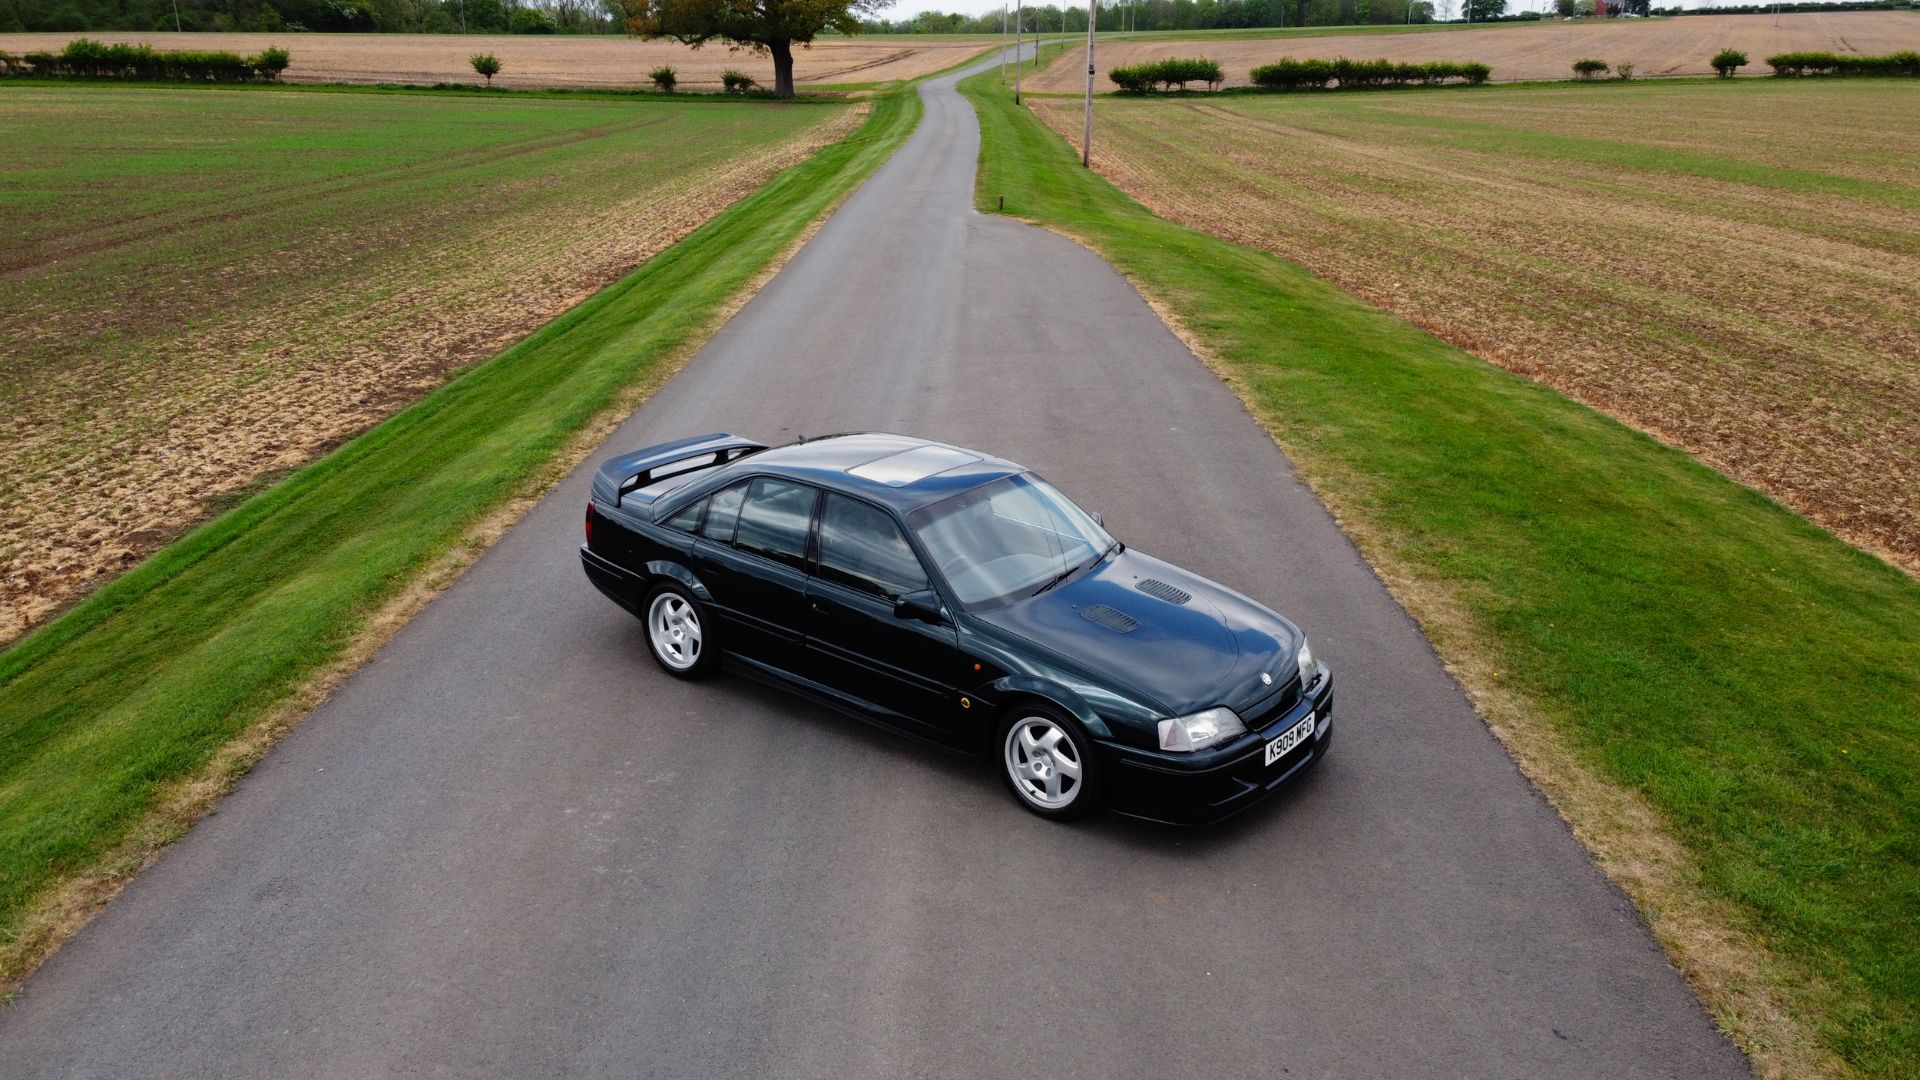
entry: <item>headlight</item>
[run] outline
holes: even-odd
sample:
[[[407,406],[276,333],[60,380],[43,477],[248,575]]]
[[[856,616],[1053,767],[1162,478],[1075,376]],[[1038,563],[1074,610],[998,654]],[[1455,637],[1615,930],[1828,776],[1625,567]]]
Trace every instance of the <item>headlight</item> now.
[[[1306,691],[1312,684],[1317,671],[1317,666],[1309,642],[1303,637],[1302,641],[1296,656],[1302,692]]]
[[[1162,720],[1158,724],[1160,749],[1172,751],[1196,751],[1228,740],[1246,731],[1245,725],[1236,713],[1225,707],[1217,707],[1186,716]]]

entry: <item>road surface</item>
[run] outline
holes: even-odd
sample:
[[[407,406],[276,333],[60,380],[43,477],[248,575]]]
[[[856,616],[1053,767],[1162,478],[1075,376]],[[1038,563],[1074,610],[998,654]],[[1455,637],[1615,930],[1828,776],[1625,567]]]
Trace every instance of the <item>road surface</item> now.
[[[908,144],[686,368],[257,768],[224,803],[39,972],[0,1020],[0,1076],[19,1077],[621,1076],[626,1077],[1733,1077],[1747,1072],[1635,915],[1491,737],[1418,632],[1238,402],[1102,261],[1061,237],[970,209],[978,130],[951,76],[925,86],[926,119]],[[980,447],[1030,464],[1094,510],[1127,542],[1244,590],[1302,623],[1339,677],[1340,739],[1308,781],[1225,829],[1189,834],[1104,819],[1064,828],[1023,813],[984,765],[932,751],[737,677],[694,686],[667,679],[647,657],[640,625],[587,586],[575,554],[591,464],[617,449],[721,429],[769,440],[854,429],[897,430]]]

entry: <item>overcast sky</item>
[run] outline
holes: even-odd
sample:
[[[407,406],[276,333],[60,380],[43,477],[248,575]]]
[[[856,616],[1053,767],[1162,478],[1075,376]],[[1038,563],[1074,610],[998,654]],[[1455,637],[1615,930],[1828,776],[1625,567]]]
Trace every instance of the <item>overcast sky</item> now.
[[[883,17],[896,21],[907,19],[922,11],[962,12],[972,15],[1001,11],[1001,0],[953,0],[943,3],[932,0],[896,0],[895,4],[883,13]],[[1552,6],[1550,0],[1508,0],[1511,11],[1538,10],[1543,11]],[[1680,6],[1689,7],[1732,6],[1750,3],[1757,0],[1725,0],[1724,5],[1716,5],[1708,0],[1681,0]],[[1654,7],[1674,7],[1674,0],[1654,0]],[[1040,0],[1040,7],[1050,3],[1058,5],[1061,0]],[[1077,7],[1084,7],[1085,0],[1078,0]],[[1805,0],[1805,2],[1820,2],[1820,0]]]

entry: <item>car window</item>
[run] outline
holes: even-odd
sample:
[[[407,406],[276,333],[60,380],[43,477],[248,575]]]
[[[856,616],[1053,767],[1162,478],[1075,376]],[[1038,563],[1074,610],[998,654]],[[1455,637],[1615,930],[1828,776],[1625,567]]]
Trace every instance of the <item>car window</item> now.
[[[750,551],[796,566],[804,563],[808,534],[816,495],[815,488],[765,477],[753,480],[739,513],[734,545],[739,549]]]
[[[819,568],[821,577],[861,590],[892,598],[929,588],[927,577],[915,553],[890,515],[870,505],[829,492],[821,518]]]
[[[669,527],[689,532],[695,531],[700,521],[700,516],[707,504],[706,498],[694,501],[671,516],[665,523]]]
[[[711,495],[709,509],[701,530],[702,535],[718,543],[733,543],[736,522],[749,482],[743,482]]]

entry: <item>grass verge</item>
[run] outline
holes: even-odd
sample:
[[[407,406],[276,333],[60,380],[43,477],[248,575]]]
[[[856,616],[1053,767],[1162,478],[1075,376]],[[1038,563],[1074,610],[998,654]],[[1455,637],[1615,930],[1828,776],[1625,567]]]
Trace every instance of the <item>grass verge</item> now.
[[[488,362],[156,555],[0,656],[0,986],[20,979],[85,917],[84,907],[110,894],[123,868],[170,839],[285,728],[409,609],[457,570],[509,510],[556,479],[555,461],[613,407],[630,407],[635,386],[656,384],[821,216],[888,157],[913,129],[922,108],[910,84],[875,98],[868,119],[854,134],[779,176],[651,261]]]
[[[1718,1019],[1766,1075],[1906,1075],[1920,1050],[1920,780],[1920,583],[1695,461],[1560,395],[1464,353],[1282,261],[1160,220],[1079,164],[1077,155],[986,74],[961,83],[982,120],[981,201],[1079,238],[1123,271],[1238,391],[1425,629],[1495,731],[1640,909]]]

